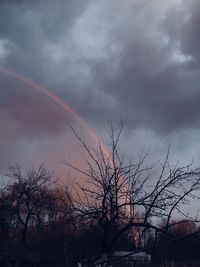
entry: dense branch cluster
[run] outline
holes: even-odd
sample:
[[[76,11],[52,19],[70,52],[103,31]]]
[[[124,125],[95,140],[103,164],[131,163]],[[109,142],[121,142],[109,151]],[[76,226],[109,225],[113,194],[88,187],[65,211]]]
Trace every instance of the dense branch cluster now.
[[[123,235],[127,232],[131,233],[136,242],[140,245],[144,245],[150,232],[156,235],[160,233],[167,235],[172,235],[170,230],[174,223],[174,218],[179,218],[179,223],[194,221],[198,221],[197,213],[186,214],[185,206],[191,204],[191,201],[199,200],[200,180],[200,168],[193,169],[192,164],[181,167],[177,165],[171,166],[169,162],[169,148],[163,163],[158,162],[155,164],[150,165],[148,152],[140,156],[136,163],[130,162],[127,164],[124,158],[119,155],[119,141],[122,129],[122,127],[116,136],[112,127],[111,130],[111,143],[109,156],[105,153],[100,142],[96,151],[92,148],[73,130],[76,136],[81,143],[88,157],[85,170],[78,168],[71,163],[66,161],[65,164],[82,175],[85,175],[87,182],[85,186],[80,186],[82,198],[76,203],[76,211],[82,222],[99,227],[102,233],[102,243],[101,245],[102,253],[110,253]]]

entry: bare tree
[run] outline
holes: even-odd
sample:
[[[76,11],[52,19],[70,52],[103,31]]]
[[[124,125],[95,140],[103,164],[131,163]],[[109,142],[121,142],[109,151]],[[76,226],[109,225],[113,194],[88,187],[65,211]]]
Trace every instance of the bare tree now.
[[[40,226],[45,223],[46,217],[48,213],[49,204],[51,200],[51,196],[49,192],[49,188],[52,182],[53,172],[47,171],[45,167],[41,165],[38,169],[30,168],[23,172],[17,164],[15,167],[11,167],[10,171],[7,175],[11,180],[6,188],[5,193],[8,199],[13,212],[12,221],[12,226],[18,234],[17,235],[19,238],[18,242],[18,246],[16,258],[16,265],[20,265],[19,264],[20,257],[23,251],[24,244],[26,241],[29,230],[37,225]]]
[[[8,267],[11,259],[16,261],[16,266],[20,266],[21,261],[29,258],[33,260],[33,255],[38,256],[35,258],[55,258],[58,253],[65,261],[69,254],[69,243],[73,235],[76,228],[76,223],[73,212],[73,200],[71,196],[69,185],[63,183],[61,184],[57,183],[53,172],[49,171],[42,165],[38,168],[31,167],[24,171],[17,165],[10,168],[6,175],[8,179],[6,185],[2,186],[0,192],[0,257]],[[37,242],[37,248],[34,247]]]
[[[12,202],[9,196],[5,191],[6,191],[5,187],[2,187],[0,193],[0,255],[2,260],[9,266],[9,256],[8,249],[9,237],[11,230],[14,217],[15,213],[15,210],[13,206],[12,207]]]
[[[200,168],[193,169],[192,164],[181,167],[177,165],[172,167],[169,162],[169,148],[164,163],[158,162],[152,165],[148,165],[149,153],[147,152],[140,156],[137,162],[126,162],[124,158],[120,156],[119,149],[119,141],[123,126],[116,135],[113,128],[111,126],[111,136],[110,151],[109,155],[105,154],[101,142],[99,142],[97,149],[90,147],[77,133],[72,127],[73,132],[82,145],[87,155],[86,165],[85,169],[81,169],[72,164],[72,162],[67,161],[63,162],[69,167],[80,174],[85,176],[87,181],[84,186],[78,185],[78,195],[75,207],[77,215],[83,224],[101,228],[101,254],[109,255],[112,251],[117,243],[124,234],[128,232],[132,233],[134,241],[139,245],[145,245],[146,236],[150,230],[155,234],[160,233],[166,235],[171,235],[170,228],[174,221],[174,216],[181,216],[179,223],[187,221],[197,221],[198,218],[189,214],[185,214],[185,205],[191,205],[191,201],[198,198],[198,194],[200,187]],[[160,226],[160,220],[165,219],[165,225]]]

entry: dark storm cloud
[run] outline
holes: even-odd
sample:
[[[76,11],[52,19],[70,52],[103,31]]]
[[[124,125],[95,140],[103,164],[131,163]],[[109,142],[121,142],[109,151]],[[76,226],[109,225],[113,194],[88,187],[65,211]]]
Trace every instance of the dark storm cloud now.
[[[199,73],[200,69],[199,47],[200,47],[199,23],[200,17],[200,5],[198,1],[192,1],[189,5],[186,1],[182,1],[182,5],[170,6],[163,15],[159,16],[161,5],[161,1],[153,1],[155,5],[152,6],[146,2],[146,6],[138,9],[136,14],[134,8],[128,13],[124,20],[120,25],[116,23],[114,28],[115,32],[112,32],[109,45],[118,44],[119,50],[116,56],[119,62],[114,74],[112,70],[115,63],[115,58],[108,62],[95,62],[93,68],[95,75],[94,83],[100,91],[115,99],[115,115],[119,110],[128,122],[131,127],[139,127],[152,128],[158,133],[166,134],[183,129],[200,127],[200,106],[198,102],[200,95],[199,83],[200,79]],[[157,16],[155,12],[153,8],[157,8]]]
[[[54,43],[58,40],[60,35],[67,34],[71,25],[78,15],[83,11],[85,7],[77,1],[70,2],[62,1],[48,1],[48,6],[46,1],[1,1],[0,6],[1,15],[0,22],[0,57],[1,63],[36,80],[40,79],[46,82],[46,77],[51,76],[51,73],[48,73],[48,52],[45,51],[45,46],[50,42]],[[63,130],[71,116],[59,108],[45,97],[37,93],[33,88],[29,88],[21,82],[1,74],[0,77],[1,129],[0,133],[1,137],[5,136],[15,138],[22,136],[32,138],[36,138],[43,134],[49,135],[56,134]],[[88,2],[84,1],[85,5]]]
[[[180,48],[184,54],[193,56],[193,60],[199,63],[200,51],[199,49],[200,45],[199,27],[200,21],[200,2],[196,0],[192,0],[190,1],[184,1],[184,5],[183,5],[182,9],[177,11],[173,10],[168,14],[168,18],[166,21],[166,28],[165,28],[171,37],[172,41],[179,44]],[[180,20],[177,20],[176,17],[180,17]]]
[[[200,59],[199,54],[200,39],[198,32],[198,28],[200,17],[200,9],[198,1],[182,1],[171,0],[166,3],[160,0],[148,1],[104,1],[60,1],[35,1],[3,1],[0,6],[2,15],[0,19],[0,59],[2,63],[50,87],[84,116],[96,121],[115,120],[121,116],[128,124],[130,128],[142,127],[152,129],[157,132],[164,135],[188,128],[199,128],[200,107],[198,101],[200,95],[199,82]],[[40,125],[35,123],[30,111],[30,120],[33,120],[32,128],[38,127],[48,134],[50,128],[44,122],[49,120],[44,116]],[[59,125],[56,129],[62,129],[66,121],[61,117]],[[11,108],[8,102],[8,108],[11,114],[15,113],[15,105]],[[42,109],[35,107],[34,111],[39,114]],[[6,96],[5,91],[1,90],[1,97]]]
[[[66,1],[62,0],[58,1],[51,1],[11,1],[13,2],[6,1],[0,5],[1,10],[0,27],[0,38],[7,40],[9,47],[9,55],[6,60],[7,64],[11,65],[19,70],[27,69],[28,73],[37,77],[37,75],[40,77],[45,74],[45,70],[48,65],[48,51],[47,54],[45,50],[47,42],[57,43],[61,36],[66,35],[70,29],[74,21],[83,11],[88,0],[80,2],[81,1]]]

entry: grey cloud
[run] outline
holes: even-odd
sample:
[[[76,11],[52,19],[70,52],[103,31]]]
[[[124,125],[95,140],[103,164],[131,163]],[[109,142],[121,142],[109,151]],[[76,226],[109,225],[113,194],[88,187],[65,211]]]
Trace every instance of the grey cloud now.
[[[8,0],[5,4],[0,5],[1,12],[0,27],[0,39],[8,40],[10,45],[10,53],[7,59],[7,64],[18,69],[18,71],[22,71],[26,70],[30,76],[42,78],[46,73],[46,69],[48,69],[48,54],[44,53],[46,52],[45,48],[48,43],[57,43],[63,35],[67,35],[77,17],[83,12],[87,5],[87,0],[81,2],[77,1],[63,1],[65,0],[53,1],[24,1],[20,4],[15,1],[15,4],[11,4]]]
[[[179,6],[175,0],[163,1],[158,0],[126,1],[126,5],[121,0],[99,1],[77,1],[51,0],[49,1],[2,1],[0,5],[1,16],[0,21],[0,38],[6,46],[6,54],[0,58],[1,63],[45,85],[68,102],[80,113],[100,126],[108,120],[118,120],[120,115],[127,122],[130,129],[144,128],[152,130],[161,136],[166,136],[187,129],[198,129],[200,125],[199,119],[200,111],[198,100],[200,96],[199,83],[200,57],[199,50],[200,40],[198,31],[199,25],[199,12],[200,8],[198,0],[184,1]],[[55,136],[62,132],[66,122],[66,115],[47,100],[38,96],[35,92],[29,93],[25,91],[26,86],[13,80],[8,82],[8,78],[1,75],[0,88],[1,126],[9,120],[13,123],[13,137],[22,135],[33,139],[43,135],[50,135]],[[6,136],[5,128],[1,135]]]
[[[188,9],[176,8],[170,17],[169,13],[172,9],[170,7],[166,15],[157,21],[153,16],[154,12],[147,9],[148,20],[143,16],[139,24],[135,24],[134,9],[132,14],[134,18],[130,17],[125,19],[125,23],[119,26],[123,27],[123,31],[117,31],[113,34],[109,44],[118,43],[121,48],[117,55],[119,60],[117,74],[110,73],[115,62],[111,58],[111,62],[96,62],[92,65],[95,69],[94,84],[106,94],[113,97],[117,105],[113,107],[117,116],[119,109],[129,123],[130,127],[142,127],[154,129],[156,132],[164,135],[187,128],[199,128],[200,124],[199,120],[200,106],[198,105],[199,93],[199,60],[196,54],[198,51],[198,13],[200,9],[196,9],[197,1],[193,1],[193,4]],[[166,29],[171,22],[180,32],[175,38],[174,34]],[[181,20],[189,14],[191,18],[184,23]],[[139,17],[145,14],[141,8],[139,16]],[[196,63],[196,71],[194,71],[194,60]]]
[[[168,13],[168,16],[166,20],[165,29],[171,37],[172,41],[178,44],[180,49],[181,50],[183,54],[193,56],[193,61],[198,60],[199,62],[199,53],[200,39],[199,34],[200,12],[200,2],[197,0],[186,1],[184,0],[183,3],[182,8],[178,10],[169,10],[172,11]]]
[[[7,1],[1,2],[0,7],[1,14],[0,23],[0,38],[6,46],[7,51],[7,55],[1,59],[1,63],[13,69],[26,76],[39,81],[54,90],[51,80],[51,76],[54,80],[58,79],[56,72],[54,78],[49,68],[49,56],[47,46],[58,42],[63,35],[67,35],[76,19],[84,10],[87,6],[87,0],[81,2],[77,1],[70,2],[61,0],[59,1],[32,1]],[[6,124],[2,127],[1,136],[4,135],[15,137],[22,135],[31,138],[36,138],[43,134],[49,135],[61,133],[72,115],[65,113],[51,101],[37,93],[33,88],[29,88],[24,84],[2,74],[0,81],[1,124]],[[69,90],[67,94],[73,97],[73,93]],[[5,126],[10,122],[11,128]],[[64,96],[67,100],[69,97]]]

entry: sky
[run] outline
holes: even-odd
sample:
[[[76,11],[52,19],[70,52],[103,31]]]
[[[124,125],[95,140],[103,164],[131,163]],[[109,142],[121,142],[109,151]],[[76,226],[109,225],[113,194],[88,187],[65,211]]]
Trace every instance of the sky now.
[[[200,17],[200,0],[108,0],[34,0],[0,0],[0,65],[44,86],[68,104],[78,113],[88,126],[84,128],[73,114],[68,113],[48,97],[21,81],[0,72],[0,170],[4,170],[17,163],[24,166],[45,162],[53,168],[63,168],[60,163],[62,159],[72,155],[77,162],[81,154],[80,147],[71,132],[68,121],[74,125],[81,136],[86,136],[90,143],[92,138],[86,128],[93,129],[101,139],[105,140],[105,128],[111,123],[117,127],[121,119],[124,123],[124,131],[121,141],[121,149],[125,154],[134,156],[142,149],[149,147],[158,158],[165,153],[170,143],[172,161],[177,160],[184,163],[193,158],[197,166],[200,158],[200,87],[200,37],[199,33]]]

